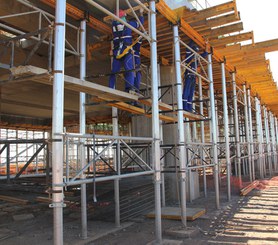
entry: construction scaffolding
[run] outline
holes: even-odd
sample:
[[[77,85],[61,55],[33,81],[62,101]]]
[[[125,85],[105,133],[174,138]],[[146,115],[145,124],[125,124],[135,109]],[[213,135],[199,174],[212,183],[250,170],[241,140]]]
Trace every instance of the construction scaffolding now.
[[[70,186],[81,186],[81,201],[82,239],[87,239],[87,202],[86,185],[93,182],[95,191],[99,182],[114,181],[115,217],[115,224],[118,228],[121,224],[119,184],[121,179],[149,175],[153,176],[154,187],[155,227],[156,242],[160,244],[162,240],[161,206],[167,203],[165,196],[165,179],[170,174],[179,184],[178,190],[181,210],[182,227],[187,227],[187,212],[186,203],[194,199],[194,178],[202,179],[204,197],[208,195],[207,176],[213,176],[216,209],[220,208],[221,187],[225,186],[225,192],[230,202],[232,194],[232,184],[236,182],[239,190],[256,180],[271,176],[277,171],[278,126],[277,119],[278,110],[275,106],[275,99],[268,97],[258,78],[269,73],[265,58],[256,54],[277,49],[276,39],[265,48],[265,43],[240,46],[239,41],[253,40],[253,33],[243,33],[229,36],[225,35],[242,29],[242,22],[225,26],[222,25],[239,21],[235,0],[221,5],[221,11],[214,7],[192,12],[185,8],[181,17],[163,1],[150,0],[145,4],[139,0],[125,1],[129,7],[128,12],[138,19],[136,11],[142,7],[148,19],[140,31],[115,15],[111,10],[92,0],[84,0],[88,4],[107,16],[102,21],[91,16],[84,16],[82,11],[62,0],[41,0],[42,3],[55,8],[55,17],[24,0],[15,0],[30,10],[25,13],[14,14],[12,18],[39,12],[38,30],[26,33],[1,22],[0,27],[15,35],[0,41],[2,56],[10,52],[9,60],[0,64],[1,69],[9,71],[9,76],[3,76],[0,82],[1,87],[28,81],[33,84],[52,87],[52,120],[46,128],[51,131],[50,136],[37,139],[34,132],[32,140],[6,137],[1,128],[0,153],[0,164],[6,168],[3,177],[10,181],[12,177],[18,178],[31,164],[35,164],[35,174],[41,173],[39,162],[41,156],[44,160],[42,173],[49,175],[51,169],[52,181],[51,193],[54,218],[54,244],[58,245],[63,244],[63,227],[64,189]],[[88,27],[95,29],[103,34],[111,35],[111,29],[106,23],[110,23],[111,19],[115,19],[143,38],[142,55],[144,87],[140,92],[131,94],[104,86],[87,75],[86,58],[93,57],[104,45],[108,51],[111,43],[100,45],[90,45],[86,36]],[[110,118],[112,135],[89,133],[86,129],[86,122],[88,115],[97,105],[111,108]],[[136,121],[136,115],[150,119],[150,135],[136,136],[132,132],[123,136],[120,131],[120,110],[133,115],[132,120]],[[183,86],[182,75],[187,69],[197,77],[197,89],[193,102],[193,112],[184,111],[182,93]],[[65,54],[79,57],[79,76],[65,75]],[[79,107],[73,111],[64,107],[64,99],[68,91],[79,94]],[[74,113],[79,115],[79,131],[74,133],[66,131],[64,122]],[[36,43],[22,62],[18,62],[16,50],[28,44],[30,40]],[[30,62],[41,46],[45,45],[47,60],[36,66]],[[199,70],[192,70],[184,57],[186,49],[190,49],[199,64]],[[15,177],[11,173],[11,164],[14,158],[26,153],[25,165],[20,169],[16,158]],[[208,57],[204,58],[187,44],[191,39],[203,50],[209,49]],[[162,78],[163,66],[172,68],[173,80]],[[80,27],[65,22],[66,14],[76,20],[80,20]],[[259,58],[261,67],[260,75],[250,72]],[[16,145],[16,153],[10,156],[13,144],[26,144],[26,150]],[[273,94],[278,92],[271,76],[270,88]],[[28,149],[33,147],[33,155],[27,157]],[[120,3],[116,0],[114,9],[119,11]],[[141,105],[140,109],[128,102],[135,102]],[[240,54],[247,56],[248,60],[244,61]],[[2,20],[12,16],[0,16]],[[49,163],[49,151],[51,151],[51,163]],[[165,136],[170,130],[171,137]],[[206,41],[210,34],[210,42]],[[17,48],[18,41],[22,42]]]

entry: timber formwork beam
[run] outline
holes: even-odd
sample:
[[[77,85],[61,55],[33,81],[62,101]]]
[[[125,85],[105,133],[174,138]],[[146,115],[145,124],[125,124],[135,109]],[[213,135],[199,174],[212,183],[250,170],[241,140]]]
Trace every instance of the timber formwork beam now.
[[[205,50],[206,46],[211,47],[207,40],[203,37],[183,19],[179,19],[178,15],[172,10],[169,7],[164,1],[165,0],[160,0],[156,5],[157,8],[160,13],[173,24],[180,24],[180,30],[187,36],[192,40],[199,46]],[[213,56],[216,61],[220,62],[224,62],[225,60],[223,56],[216,50],[213,51]],[[234,72],[234,67],[230,65],[230,64],[226,62],[226,69],[230,72]],[[235,5],[234,1],[229,4]],[[231,8],[234,9],[234,6]],[[240,79],[238,79],[239,83]],[[243,84],[243,80],[241,83]],[[202,17],[205,18],[207,17]]]
[[[278,39],[275,39],[271,40],[259,42],[257,42],[253,44],[246,45],[240,46],[242,45],[232,46],[221,50],[225,56],[234,55],[232,54],[242,55],[246,55],[255,53],[256,54],[264,54],[268,52],[271,52],[278,51]]]
[[[236,1],[235,0],[215,6],[211,7],[198,11],[199,12],[193,11],[185,10],[182,16],[187,22],[191,24],[193,22],[194,22],[209,18],[222,15],[226,13],[231,12],[233,11],[237,19],[239,19],[239,14],[237,10]]]
[[[191,26],[198,31],[203,31],[208,29],[209,28],[217,27],[222,25],[226,25],[240,20],[235,14],[236,13],[233,13],[229,14],[217,17],[210,19],[204,19],[200,21],[190,23]]]
[[[242,33],[235,35],[233,35],[217,39],[211,41],[210,43],[215,47],[224,47],[228,44],[240,42],[250,40],[254,41],[254,39],[253,32],[245,32],[247,33]]]

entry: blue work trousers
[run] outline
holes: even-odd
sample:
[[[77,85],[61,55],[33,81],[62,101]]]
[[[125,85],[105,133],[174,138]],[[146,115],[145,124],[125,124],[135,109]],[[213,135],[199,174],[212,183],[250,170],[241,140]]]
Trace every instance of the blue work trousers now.
[[[116,73],[119,72],[122,66],[123,65],[126,72],[124,73],[125,83],[125,91],[127,92],[133,88],[134,84],[134,73],[133,71],[134,67],[133,60],[133,56],[130,52],[120,59],[116,59],[115,55],[114,54],[112,65],[112,73]],[[116,74],[111,74],[109,80],[109,87],[115,89],[116,81]]]
[[[190,74],[185,77],[183,92],[183,109],[187,111],[192,111],[192,103],[193,97],[195,90],[196,81],[196,77],[194,74]]]
[[[134,81],[134,85],[138,93],[140,91],[140,87],[141,79],[142,75],[140,69],[141,61],[140,57],[135,56],[134,58],[136,73]]]

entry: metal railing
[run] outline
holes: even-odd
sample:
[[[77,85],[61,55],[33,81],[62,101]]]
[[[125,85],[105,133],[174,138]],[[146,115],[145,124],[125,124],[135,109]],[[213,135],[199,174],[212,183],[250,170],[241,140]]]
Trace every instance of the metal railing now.
[[[113,136],[105,135],[87,135],[65,133],[63,134],[64,138],[65,152],[64,157],[65,161],[64,168],[64,186],[76,185],[84,183],[97,182],[116,179],[126,178],[136,176],[152,174],[154,172],[151,159],[149,158],[151,149],[152,138],[142,137]],[[86,159],[86,163],[84,167],[81,167],[80,152],[83,149],[86,153],[85,157]],[[75,152],[71,154],[76,157],[70,158],[70,150]],[[81,175],[86,174],[86,179],[81,179]]]

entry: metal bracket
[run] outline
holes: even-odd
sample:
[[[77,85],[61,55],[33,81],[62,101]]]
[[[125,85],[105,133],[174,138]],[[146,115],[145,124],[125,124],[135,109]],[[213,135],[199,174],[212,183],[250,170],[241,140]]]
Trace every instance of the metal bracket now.
[[[53,203],[49,204],[49,207],[52,208],[58,208],[56,207],[61,208],[67,207],[65,206],[67,205],[63,202],[56,202],[58,203]]]
[[[63,71],[61,70],[54,70],[51,72],[56,73],[63,73]]]
[[[65,26],[65,23],[61,23],[58,22],[54,23],[54,26]]]
[[[157,184],[162,184],[162,180],[161,179],[159,180],[155,180],[155,178],[153,178],[153,184],[159,183]]]

